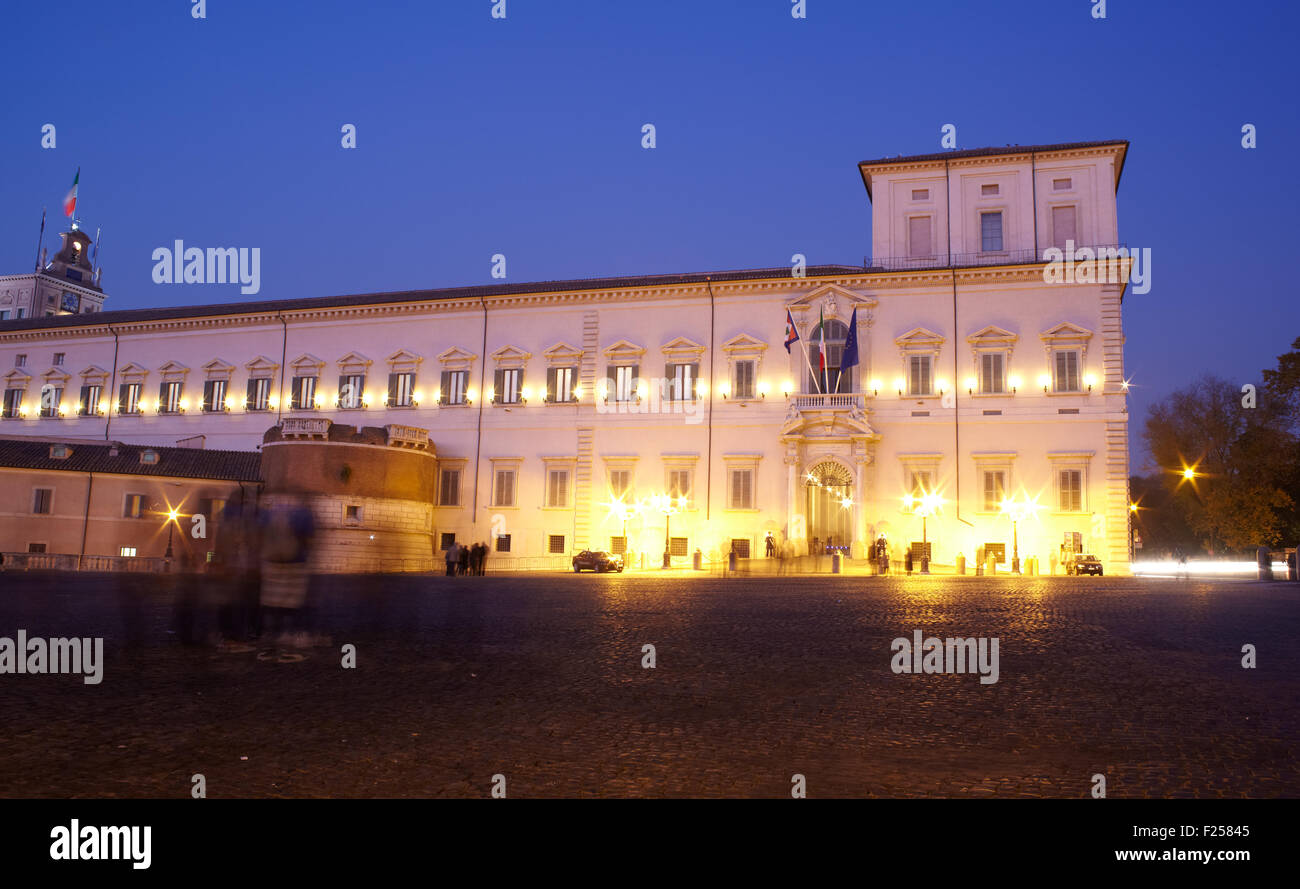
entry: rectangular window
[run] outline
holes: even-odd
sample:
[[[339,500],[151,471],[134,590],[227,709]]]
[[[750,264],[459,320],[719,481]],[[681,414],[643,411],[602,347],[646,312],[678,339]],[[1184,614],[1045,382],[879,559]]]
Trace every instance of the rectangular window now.
[[[569,473],[568,469],[552,469],[547,472],[547,483],[546,506],[553,508],[564,508],[568,507]]]
[[[496,369],[494,376],[494,387],[493,402],[500,404],[519,404],[522,399],[522,388],[523,370],[518,368]]]
[[[442,469],[440,474],[439,495],[438,506],[459,506],[459,495],[461,471],[457,469]]]
[[[501,534],[496,536],[495,541],[495,547],[497,552],[507,553],[511,551],[511,534]]]
[[[138,548],[130,546],[121,546],[119,549],[119,557],[136,557]]]
[[[1061,512],[1082,512],[1082,470],[1063,470],[1058,473],[1060,496],[1059,507]]]
[[[983,511],[988,512],[995,512],[1000,511],[1002,502],[1005,498],[1006,482],[1006,475],[1004,471],[984,471],[983,476]]]
[[[52,508],[53,490],[46,488],[35,488],[33,494],[33,506],[32,510],[33,514],[44,515],[51,514]]]
[[[998,394],[1004,392],[1004,355],[1000,353],[983,353],[980,357],[980,393],[985,394]]]
[[[753,399],[756,394],[755,370],[756,362],[752,360],[737,360],[734,366],[734,377],[732,387],[733,398],[741,399]]]
[[[44,543],[29,543],[27,552],[35,554],[44,553],[47,551],[47,545]]]
[[[53,364],[55,366],[62,366],[65,361],[65,353],[59,352],[54,353]]]
[[[124,501],[124,506],[123,517],[130,518],[138,519],[143,517],[144,513],[144,495],[140,494],[126,494]]]
[[[516,474],[513,469],[497,469],[495,475],[493,506],[499,507],[515,507],[515,490]]]
[[[623,365],[610,368],[613,374],[612,379],[608,382],[609,394],[615,401],[622,402],[632,401],[636,398],[639,368],[635,365]]]
[[[22,400],[25,393],[24,389],[13,388],[5,390],[3,408],[3,418],[16,418],[20,416]]]
[[[364,395],[365,379],[364,375],[341,375],[339,379],[339,389],[337,402],[339,409],[361,409],[364,405]]]
[[[313,410],[316,406],[316,391],[318,378],[314,376],[296,376],[292,379],[291,388],[291,410]]]
[[[414,384],[415,374],[412,372],[390,373],[388,380],[387,404],[391,407],[409,407],[414,405]]]
[[[667,377],[669,381],[668,399],[678,401],[688,401],[696,399],[696,382],[698,378],[698,363],[684,363],[682,364],[670,364],[666,366]]]
[[[557,403],[571,402],[576,400],[574,393],[576,382],[576,367],[548,367],[547,376],[547,391],[546,398],[548,402]]]
[[[48,384],[42,388],[40,410],[40,417],[58,417],[64,389]]]
[[[909,489],[912,497],[919,498],[928,493],[933,493],[932,479],[930,471],[912,471],[910,474]]]
[[[0,310],[0,321],[5,321],[10,319],[10,310]]]
[[[908,391],[910,395],[919,396],[927,396],[932,394],[932,381],[931,368],[932,356],[910,356],[908,360]]]
[[[182,383],[178,382],[164,382],[160,385],[158,411],[162,413],[178,413],[181,409]]]
[[[999,193],[999,185],[995,184],[985,184],[981,186],[981,196],[997,196]]]
[[[22,367],[26,366],[27,360],[27,355],[24,353],[20,353],[16,356],[15,363],[15,367]],[[23,317],[20,310],[19,318]]]
[[[1077,241],[1077,215],[1075,206],[1057,206],[1052,208],[1052,244],[1058,248],[1065,249],[1068,241]]]
[[[736,553],[738,558],[743,559],[750,559],[750,540],[743,538],[734,538],[731,542],[731,552]]]
[[[1003,250],[1003,239],[1002,212],[983,212],[980,217],[981,227],[981,249],[985,252],[994,252]]]
[[[1053,191],[1067,191],[1072,189],[1072,178],[1058,178],[1053,180]]]
[[[440,536],[440,550],[444,551],[450,549],[453,544],[457,541],[454,533],[443,532]]]
[[[468,372],[463,370],[445,371],[441,373],[440,394],[440,403],[447,405],[466,405]]]
[[[344,522],[348,524],[359,524],[362,520],[362,507],[358,505],[345,505]]]
[[[916,258],[927,258],[932,256],[931,237],[931,216],[915,216],[908,219],[909,230],[908,245],[909,257]]]
[[[621,536],[615,536],[610,538],[610,553],[622,555],[626,553],[626,538]]]
[[[675,500],[682,498],[689,500],[691,493],[691,471],[687,469],[673,469],[668,472],[668,495]]]
[[[246,393],[246,409],[250,411],[266,411],[270,409],[269,401],[271,380],[267,378],[253,378],[248,381]]]
[[[203,412],[224,412],[227,387],[227,380],[207,380],[204,384],[204,390],[202,408]]]
[[[141,413],[140,399],[142,383],[128,383],[120,385],[118,408],[120,414],[132,415]]]
[[[754,504],[753,489],[753,469],[734,469],[730,471],[729,504],[731,509],[752,509]]]
[[[564,535],[548,535],[548,552],[551,554],[563,554],[566,552],[565,541],[566,539]]]
[[[929,189],[913,189],[911,192],[911,199],[914,201],[925,201],[929,200]]]
[[[16,317],[18,319],[22,319],[26,317],[26,309],[22,307],[18,307],[16,311],[17,312]],[[23,356],[24,360],[25,362],[25,356]],[[22,366],[21,364],[18,366]]]
[[[689,553],[688,538],[684,537],[672,537],[670,540],[670,556],[675,557],[686,557]]]
[[[1055,352],[1054,365],[1054,392],[1080,392],[1079,377],[1079,356],[1077,351],[1071,350],[1064,350]]]
[[[80,393],[78,411],[79,415],[86,416],[93,416],[98,414],[102,393],[102,387],[98,385],[83,386]]]
[[[619,499],[623,498],[630,493],[631,479],[631,471],[623,469],[609,471],[609,486],[611,495],[615,499]]]

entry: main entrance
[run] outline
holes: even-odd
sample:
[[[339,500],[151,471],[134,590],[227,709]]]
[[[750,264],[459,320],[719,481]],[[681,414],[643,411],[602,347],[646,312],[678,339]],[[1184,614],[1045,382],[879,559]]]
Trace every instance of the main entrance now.
[[[822,461],[804,475],[809,545],[823,548],[828,545],[843,547],[851,546],[853,539],[853,483],[851,475],[847,469],[833,461]]]

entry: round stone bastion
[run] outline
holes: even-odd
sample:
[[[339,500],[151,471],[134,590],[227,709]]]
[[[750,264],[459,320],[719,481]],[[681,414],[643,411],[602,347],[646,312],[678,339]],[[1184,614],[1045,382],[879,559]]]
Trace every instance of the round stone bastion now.
[[[311,570],[323,573],[426,572],[433,568],[432,528],[437,456],[426,429],[407,426],[359,427],[336,424],[326,418],[290,418],[265,433],[262,447],[263,509],[299,502],[309,505],[314,515],[316,532],[310,558]]]

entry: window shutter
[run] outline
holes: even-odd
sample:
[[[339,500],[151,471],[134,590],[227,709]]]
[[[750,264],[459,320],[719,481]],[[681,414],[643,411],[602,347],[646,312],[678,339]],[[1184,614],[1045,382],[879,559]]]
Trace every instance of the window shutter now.
[[[246,386],[246,399],[245,403],[247,409],[258,409],[256,394],[257,386],[257,379],[249,379]]]
[[[910,217],[909,222],[909,257],[927,257],[931,255],[931,217]]]
[[[201,410],[205,411],[209,411],[213,410],[213,397],[214,381],[209,380],[204,382]]]
[[[494,371],[494,382],[493,403],[501,403],[504,399],[504,372],[501,368]]]
[[[629,394],[630,400],[635,400],[638,392],[640,376],[639,373],[639,365],[631,365],[631,388]]]
[[[80,390],[79,407],[79,413],[85,415],[89,413],[89,396],[91,387],[87,386],[83,386]]]
[[[158,410],[160,411],[166,409],[167,387],[167,383],[160,383],[159,394],[159,399]]]
[[[128,388],[129,384],[121,384],[119,388],[119,392],[118,409],[119,413],[124,413],[126,410],[128,395]]]
[[[1067,240],[1073,240],[1077,243],[1077,215],[1075,206],[1057,206],[1052,209],[1053,242],[1055,246],[1065,249]]]
[[[440,377],[440,387],[439,404],[446,404],[450,402],[451,396],[451,373],[448,371],[442,371]]]
[[[388,387],[387,404],[391,406],[398,404],[398,387],[399,375],[395,373],[390,373],[388,379]]]
[[[557,396],[557,376],[558,368],[547,368],[546,387],[546,400],[549,402],[560,400]]]

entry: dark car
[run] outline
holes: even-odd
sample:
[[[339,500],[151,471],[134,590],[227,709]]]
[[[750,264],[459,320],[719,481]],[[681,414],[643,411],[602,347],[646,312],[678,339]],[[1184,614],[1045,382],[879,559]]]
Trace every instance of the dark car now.
[[[595,551],[585,550],[572,557],[573,571],[591,570],[600,573],[611,571],[622,572],[624,568],[623,560],[620,555],[602,551]]]
[[[1091,554],[1079,554],[1067,564],[1067,574],[1076,575],[1086,574],[1090,575],[1103,576],[1103,569],[1102,564],[1096,556]]]

